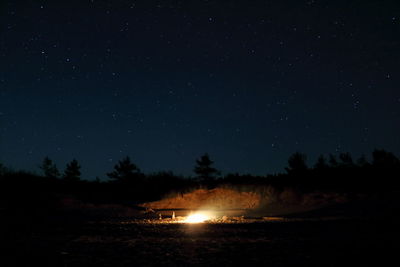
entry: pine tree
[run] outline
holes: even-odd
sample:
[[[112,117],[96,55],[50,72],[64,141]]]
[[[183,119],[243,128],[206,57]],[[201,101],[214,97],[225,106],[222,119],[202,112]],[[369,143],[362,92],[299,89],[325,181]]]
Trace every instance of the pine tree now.
[[[357,165],[362,168],[364,168],[370,165],[370,164],[367,159],[365,155],[361,155],[361,156],[357,161]]]
[[[43,161],[41,167],[40,165],[40,169],[42,169],[44,176],[48,178],[58,178],[60,175],[60,173],[56,166],[56,165],[50,158],[46,156]]]
[[[6,169],[2,163],[0,163],[0,176],[2,176],[6,173]]]
[[[391,168],[396,166],[400,166],[400,160],[392,153],[382,149],[375,149],[372,154],[373,158],[372,162],[373,166],[380,168]]]
[[[354,163],[350,153],[346,152],[347,153],[341,153],[340,152],[339,157],[341,161],[341,165],[346,166],[344,167],[349,167],[354,165]]]
[[[330,167],[334,168],[338,167],[339,164],[337,160],[335,155],[331,154],[329,156],[329,161]]]
[[[63,177],[65,180],[72,181],[79,181],[81,177],[81,170],[80,172],[81,167],[76,159],[73,159],[71,162],[66,165],[66,170],[65,168]]]
[[[318,170],[324,170],[328,168],[328,165],[326,160],[324,156],[322,155],[320,155],[317,160],[316,164],[315,164],[314,168]]]
[[[215,181],[216,177],[220,172],[216,169],[212,167],[213,163],[214,163],[210,158],[208,154],[206,153],[198,159],[196,160],[196,164],[197,164],[194,169],[194,171],[197,175],[197,176],[202,182],[209,183]]]
[[[136,178],[141,178],[142,175],[139,168],[133,163],[131,161],[129,157],[125,157],[125,158],[119,161],[114,167],[114,171],[110,173],[107,173],[107,176],[117,182],[134,182]]]
[[[296,152],[289,157],[288,162],[288,166],[289,167],[285,168],[288,173],[301,173],[305,172],[308,168],[306,163],[306,159],[307,159],[306,155],[298,152]]]

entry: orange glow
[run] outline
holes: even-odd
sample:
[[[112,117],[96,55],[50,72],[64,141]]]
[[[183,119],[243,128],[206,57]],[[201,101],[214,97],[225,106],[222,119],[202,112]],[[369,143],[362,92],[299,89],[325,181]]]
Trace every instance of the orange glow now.
[[[208,215],[204,213],[200,213],[199,211],[199,213],[195,213],[188,216],[185,221],[187,223],[201,223],[211,219],[212,218]]]

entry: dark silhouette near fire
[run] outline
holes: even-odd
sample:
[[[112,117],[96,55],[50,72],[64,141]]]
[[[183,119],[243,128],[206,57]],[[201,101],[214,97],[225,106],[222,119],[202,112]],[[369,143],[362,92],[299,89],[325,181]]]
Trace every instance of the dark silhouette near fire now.
[[[288,162],[288,167],[284,169],[290,174],[293,174],[300,175],[307,171],[308,168],[306,163],[307,157],[306,155],[298,152],[296,152],[289,157]]]
[[[60,174],[60,173],[56,165],[49,157],[45,157],[40,167],[40,168],[43,172],[44,176],[50,178],[59,178]]]
[[[131,162],[130,158],[127,156],[118,162],[114,167],[114,171],[106,174],[111,179],[116,182],[123,183],[134,183],[143,176],[140,170],[135,164]]]
[[[199,181],[209,187],[211,187],[215,185],[215,181],[217,177],[220,173],[216,168],[212,167],[214,163],[210,158],[208,154],[206,153],[196,160],[196,165],[194,169],[194,173],[196,174]]]
[[[64,172],[63,179],[65,179],[67,181],[71,181],[71,182],[75,181],[79,181],[81,178],[81,170],[80,172],[81,167],[76,159],[74,159],[69,163],[68,163]]]

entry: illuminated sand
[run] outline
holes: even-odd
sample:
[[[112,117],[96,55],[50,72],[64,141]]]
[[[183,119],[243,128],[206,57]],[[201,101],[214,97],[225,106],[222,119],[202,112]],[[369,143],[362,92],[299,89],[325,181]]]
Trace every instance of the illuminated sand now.
[[[100,222],[96,222],[97,225],[98,223],[108,225],[112,224],[125,225],[172,225],[176,224],[199,225],[212,225],[235,224],[248,224],[252,225],[257,224],[285,223],[316,222],[343,221],[348,221],[349,218],[337,216],[333,217],[311,218],[296,218],[274,217],[247,218],[243,217],[212,218],[195,215],[194,217],[179,217],[175,219],[166,218],[164,219],[143,219],[125,220],[121,220],[113,222],[108,221]]]
[[[190,215],[195,212],[203,212],[208,213],[212,212],[215,218],[216,217],[221,217],[225,216],[232,217],[244,216],[248,211],[247,209],[224,209],[220,210],[214,209],[201,209],[197,210],[187,209],[163,209],[157,210],[157,209],[153,211],[157,214],[161,214],[162,218],[171,218],[173,213],[177,216],[182,217],[186,217]]]
[[[181,217],[193,216],[194,213],[206,214],[208,217],[213,219],[225,217],[242,216],[246,214],[250,210],[259,206],[261,198],[258,194],[251,192],[240,192],[235,190],[224,188],[216,188],[211,190],[203,189],[199,189],[189,193],[175,195],[161,200],[140,205],[163,218],[171,218],[175,215]]]
[[[169,197],[161,200],[142,204],[141,206],[155,210],[197,210],[201,209],[220,210],[243,210],[256,208],[260,205],[261,199],[259,194],[252,192],[240,192],[235,190],[224,188],[216,188],[211,190],[199,189],[192,192]]]
[[[278,191],[270,187],[260,187],[248,188],[244,190],[240,187],[220,187],[212,189],[198,189],[188,193],[177,193],[166,197],[160,200],[141,204],[140,206],[155,214],[165,217],[171,217],[173,212],[177,216],[187,216],[196,211],[212,211],[216,217],[238,217],[242,216],[253,217],[262,217],[266,216],[275,217],[301,213],[319,209],[331,205],[346,203],[346,196],[338,194],[318,193],[299,194],[299,193],[289,189]]]

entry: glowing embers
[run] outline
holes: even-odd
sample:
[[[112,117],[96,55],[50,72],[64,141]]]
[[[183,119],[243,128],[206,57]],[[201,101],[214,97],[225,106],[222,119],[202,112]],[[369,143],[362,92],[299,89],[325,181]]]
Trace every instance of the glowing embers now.
[[[212,219],[212,218],[209,214],[201,212],[197,212],[192,214],[191,214],[183,221],[186,223],[201,223]]]

